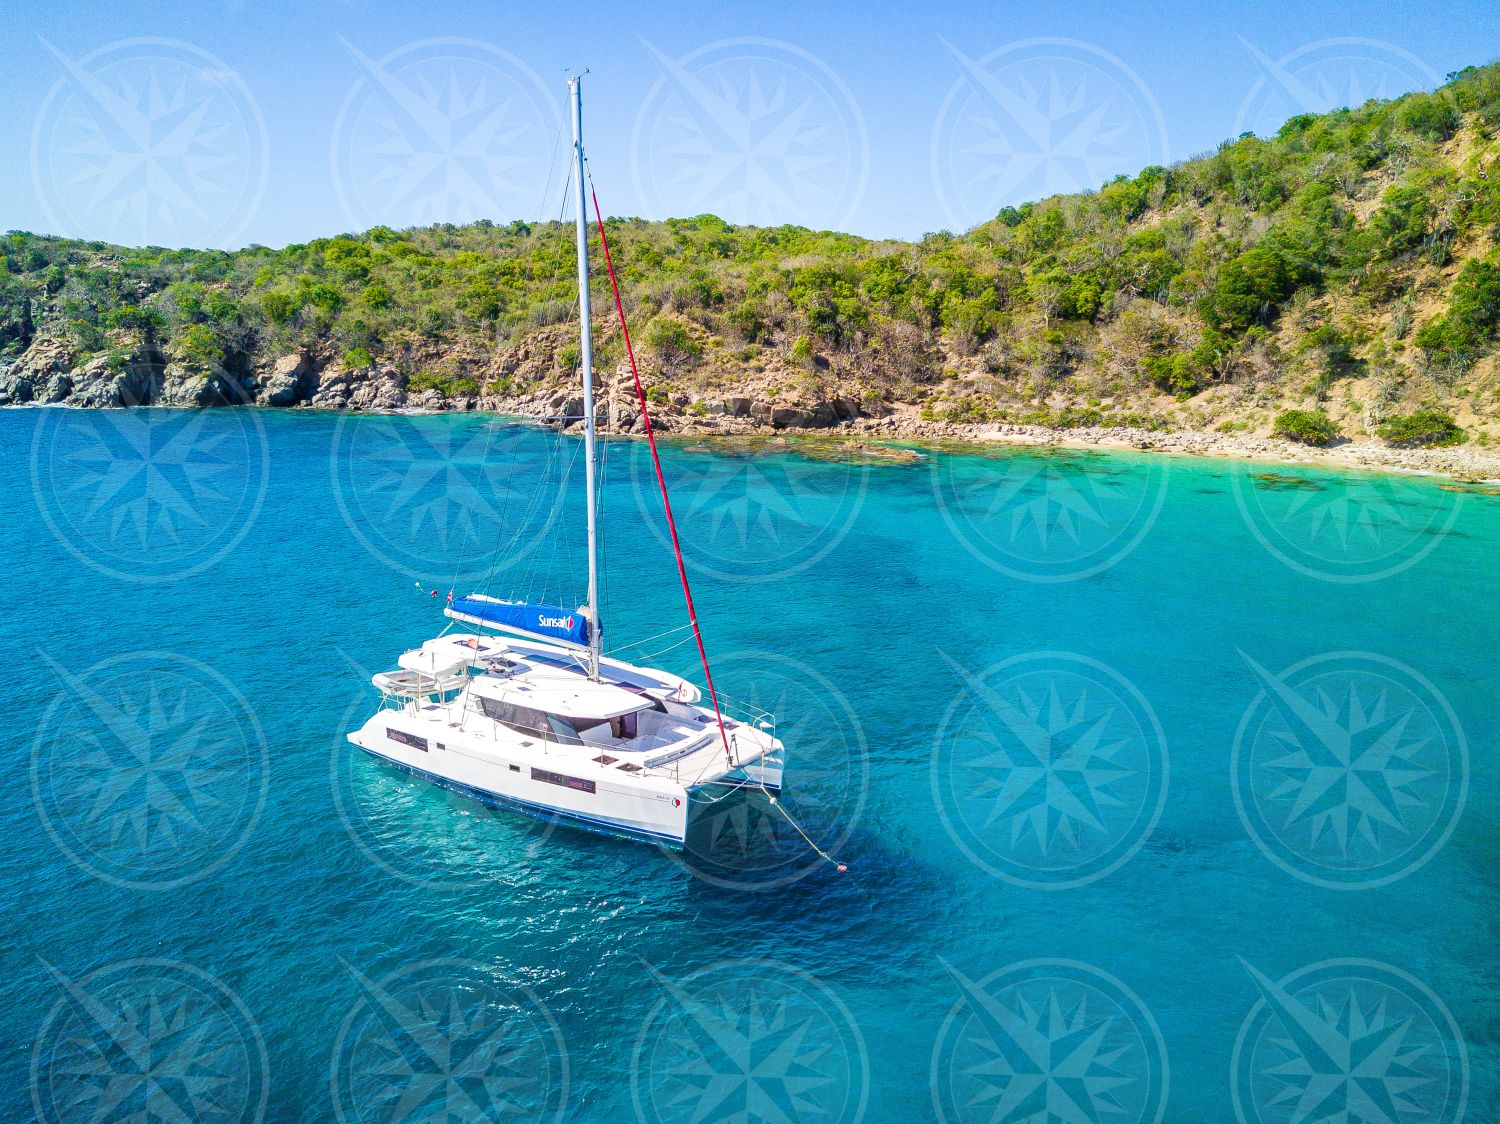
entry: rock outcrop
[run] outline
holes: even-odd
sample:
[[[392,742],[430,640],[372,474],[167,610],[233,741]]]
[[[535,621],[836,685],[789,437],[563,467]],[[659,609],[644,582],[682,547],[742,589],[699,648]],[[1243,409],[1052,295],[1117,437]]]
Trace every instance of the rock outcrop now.
[[[260,404],[278,408],[292,407],[311,402],[319,391],[319,379],[317,366],[311,355],[304,351],[278,358],[267,372],[257,375],[255,400]]]
[[[37,337],[17,359],[0,368],[0,405],[65,403],[82,407],[105,408],[153,404],[159,398],[162,384],[163,364],[160,355],[148,345],[138,342],[134,348],[119,348],[82,358],[72,344],[50,337]]]
[[[335,364],[319,372],[316,388],[309,401],[313,407],[322,408],[379,411],[391,411],[405,408],[408,404],[406,377],[394,368],[382,367],[347,369]]]

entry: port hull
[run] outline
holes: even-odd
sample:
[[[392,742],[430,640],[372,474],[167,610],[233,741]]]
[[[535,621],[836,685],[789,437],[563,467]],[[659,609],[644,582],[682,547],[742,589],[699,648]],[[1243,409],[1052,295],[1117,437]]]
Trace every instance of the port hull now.
[[[637,838],[671,846],[681,846],[685,836],[689,801],[687,788],[665,779],[631,780],[626,787],[592,771],[593,763],[538,755],[535,760],[519,755],[511,759],[486,746],[469,743],[447,725],[415,720],[400,711],[382,710],[349,736],[349,741],[372,756],[446,788],[491,804],[600,833]],[[393,731],[410,735],[428,746],[422,750],[390,736]]]

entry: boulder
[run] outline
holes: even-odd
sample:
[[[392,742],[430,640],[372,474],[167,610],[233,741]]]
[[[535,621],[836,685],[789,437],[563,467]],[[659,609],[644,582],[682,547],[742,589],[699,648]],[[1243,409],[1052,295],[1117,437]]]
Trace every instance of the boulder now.
[[[307,353],[297,353],[280,357],[259,381],[257,400],[264,405],[281,408],[290,407],[312,400],[318,390],[317,368]]]
[[[834,397],[829,404],[837,421],[851,421],[862,416],[863,411],[860,402],[856,399],[845,397]]]
[[[250,399],[234,376],[218,368],[209,368],[173,361],[163,369],[160,390],[155,400],[158,404],[194,408],[231,404],[244,404]]]
[[[401,409],[408,404],[405,378],[395,368],[369,368],[348,372],[352,384],[345,404],[350,410],[392,411]]]
[[[341,409],[347,407],[353,388],[354,382],[349,373],[341,369],[335,368],[323,372],[309,401],[311,405],[318,408]]]
[[[638,420],[638,413],[634,406],[628,406],[621,403],[616,403],[611,407],[608,417],[608,425],[611,431],[620,432],[633,429],[632,428]]]
[[[799,428],[808,426],[810,422],[810,413],[803,408],[794,406],[785,406],[770,409],[767,421],[775,428]]]
[[[73,394],[74,384],[68,374],[54,374],[48,381],[40,396],[39,400],[45,403],[58,403],[66,400]]]

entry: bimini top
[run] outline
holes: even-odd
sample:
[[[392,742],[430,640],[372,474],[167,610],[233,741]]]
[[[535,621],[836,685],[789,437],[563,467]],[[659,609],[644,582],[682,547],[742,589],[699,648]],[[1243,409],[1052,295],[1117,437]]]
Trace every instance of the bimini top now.
[[[430,675],[446,674],[495,656],[503,656],[506,651],[505,642],[501,638],[466,635],[446,635],[424,642],[420,649],[409,650],[399,657],[398,666],[403,669]]]
[[[524,635],[538,636],[580,648],[587,648],[589,643],[589,622],[582,611],[548,605],[499,599],[478,594],[455,598],[445,611],[447,616],[453,619]]]
[[[519,676],[507,677],[484,675],[471,680],[469,690],[473,695],[573,719],[605,720],[640,711],[654,705],[653,700],[612,684],[592,681],[581,675],[547,669],[534,678]]]

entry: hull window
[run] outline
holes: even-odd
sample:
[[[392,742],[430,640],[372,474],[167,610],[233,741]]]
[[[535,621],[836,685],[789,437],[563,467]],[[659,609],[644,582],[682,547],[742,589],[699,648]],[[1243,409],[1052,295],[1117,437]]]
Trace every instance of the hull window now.
[[[387,728],[387,735],[390,740],[424,752],[428,752],[428,741],[424,738],[395,728]]]
[[[596,786],[594,781],[580,778],[576,778],[543,770],[532,768],[530,777],[534,780],[592,794],[596,792]]]

